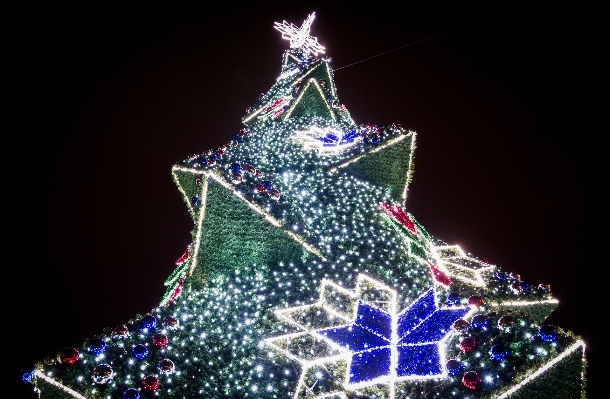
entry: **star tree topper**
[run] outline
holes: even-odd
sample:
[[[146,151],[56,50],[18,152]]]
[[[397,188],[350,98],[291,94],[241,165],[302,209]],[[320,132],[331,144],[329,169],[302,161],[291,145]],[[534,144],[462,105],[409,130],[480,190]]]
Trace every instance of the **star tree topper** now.
[[[279,30],[282,34],[282,38],[290,41],[290,47],[293,49],[301,48],[305,52],[316,56],[320,53],[324,53],[324,47],[319,44],[316,37],[310,36],[310,31],[311,25],[315,16],[315,12],[309,15],[300,28],[296,27],[294,24],[290,24],[285,21],[281,23],[275,22],[275,29]]]

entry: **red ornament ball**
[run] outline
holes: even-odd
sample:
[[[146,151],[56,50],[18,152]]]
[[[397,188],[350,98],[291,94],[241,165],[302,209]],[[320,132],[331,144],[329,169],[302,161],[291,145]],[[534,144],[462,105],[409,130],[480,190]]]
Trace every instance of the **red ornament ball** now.
[[[241,174],[239,173],[233,172],[231,175],[231,181],[233,184],[237,184],[241,183],[243,179]]]
[[[160,348],[164,348],[166,347],[168,343],[168,339],[166,335],[161,333],[156,333],[158,334],[153,335],[152,340],[153,344],[157,347]]]
[[[462,384],[467,388],[474,390],[478,388],[481,385],[482,381],[481,379],[476,372],[472,371],[468,371],[463,375],[462,380]]]
[[[114,377],[114,373],[110,365],[106,364],[102,364],[95,367],[93,371],[92,377],[95,383],[100,384],[104,384],[109,382]]]
[[[170,374],[174,371],[175,367],[174,362],[169,359],[163,359],[159,364],[158,369],[159,367],[159,371],[163,374]]]
[[[518,283],[515,283],[511,284],[510,288],[513,293],[517,295],[523,293],[523,287]]]
[[[483,305],[483,301],[481,297],[474,295],[473,295],[468,298],[468,305],[472,306],[479,307]]]
[[[514,319],[512,316],[508,315],[503,315],[498,321],[498,327],[503,328],[507,328],[511,327],[514,323]]]
[[[179,324],[178,319],[172,316],[166,316],[162,321],[162,325],[166,328],[170,330],[173,330],[177,328]]]
[[[469,325],[470,324],[466,321],[462,319],[457,319],[453,324],[453,326],[452,326],[454,330],[460,333],[462,333],[466,331]]]
[[[127,326],[123,325],[119,325],[114,328],[111,332],[111,338],[114,339],[124,339],[128,337],[129,333]]]
[[[253,190],[254,193],[263,193],[265,190],[264,186],[262,184],[258,184],[258,183],[254,185]]]
[[[152,375],[150,375],[145,377],[142,381],[142,386],[144,390],[151,392],[155,392],[158,390],[159,386],[159,381],[157,377]]]
[[[280,198],[280,194],[278,190],[274,189],[270,189],[268,193],[271,199],[276,200],[278,200]]]
[[[474,339],[471,337],[466,337],[461,340],[459,345],[462,352],[467,353],[472,351],[476,347],[476,343]]]
[[[201,185],[203,181],[203,176],[202,174],[198,174],[195,178],[195,180],[194,180],[196,185]]]
[[[75,362],[79,360],[80,356],[79,351],[74,348],[66,348],[61,354],[60,358],[62,363],[67,365],[71,365],[75,363]]]

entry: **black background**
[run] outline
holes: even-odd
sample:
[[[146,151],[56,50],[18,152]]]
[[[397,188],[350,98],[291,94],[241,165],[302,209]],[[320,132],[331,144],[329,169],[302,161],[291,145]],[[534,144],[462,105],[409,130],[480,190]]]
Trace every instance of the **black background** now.
[[[9,310],[3,343],[11,354],[8,381],[21,397],[32,397],[30,385],[19,381],[20,371],[42,357],[81,343],[86,338],[156,308],[164,292],[163,282],[190,241],[192,223],[171,176],[171,165],[189,156],[228,142],[241,126],[241,118],[261,92],[267,91],[280,73],[281,57],[288,44],[272,24],[284,20],[300,26],[310,12],[317,12],[311,31],[331,56],[340,101],[346,105],[356,123],[399,124],[418,133],[414,176],[405,206],[431,234],[519,275],[529,284],[548,283],[561,304],[548,321],[581,336],[587,344],[589,398],[601,391],[601,345],[599,333],[603,326],[605,259],[600,258],[599,187],[604,183],[599,172],[604,130],[594,122],[601,109],[596,103],[604,94],[596,71],[599,59],[597,10],[465,5],[430,2],[399,6],[378,1],[366,6],[337,2],[260,2],[246,6],[230,2],[212,9],[196,2],[154,2],[125,6],[98,4],[32,7],[12,13],[13,30],[6,36],[5,63],[10,69],[4,77],[8,85],[3,151],[5,184],[2,191],[5,268],[5,308]]]

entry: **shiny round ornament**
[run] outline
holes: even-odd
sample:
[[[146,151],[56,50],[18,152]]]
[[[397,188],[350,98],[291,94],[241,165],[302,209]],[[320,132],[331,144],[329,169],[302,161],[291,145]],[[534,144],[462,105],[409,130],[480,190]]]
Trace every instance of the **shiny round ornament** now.
[[[556,340],[557,338],[557,331],[553,326],[549,325],[544,325],[539,328],[537,335],[546,342],[552,342]]]
[[[248,134],[248,130],[246,128],[242,128],[242,130],[241,128],[238,134],[241,136],[244,136]]]
[[[157,320],[155,316],[151,315],[147,315],[142,318],[140,325],[141,330],[145,332],[150,331],[155,329],[157,324]]]
[[[132,349],[132,353],[135,358],[139,360],[143,360],[146,359],[148,355],[148,351],[147,347],[143,344],[137,344],[139,345],[135,345]]]
[[[162,359],[158,366],[160,373],[165,374],[170,374],[174,372],[175,368],[174,362],[169,359]]]
[[[215,166],[217,162],[217,161],[217,157],[215,155],[214,158],[216,158],[216,159],[214,159],[211,157],[209,158],[207,162],[207,166]]]
[[[159,381],[157,377],[152,375],[150,375],[145,377],[142,381],[142,388],[147,391],[151,392],[155,392],[158,390],[159,386]]]
[[[111,366],[107,364],[102,364],[97,366],[93,369],[92,376],[94,382],[98,384],[105,384],[111,381],[114,376],[113,370]]]
[[[127,326],[123,325],[119,325],[112,329],[111,333],[110,335],[112,339],[117,340],[121,340],[125,339],[129,336],[129,332]]]
[[[510,289],[513,294],[518,295],[523,293],[523,289],[520,283],[514,283],[510,285]]]
[[[244,168],[247,172],[254,175],[255,173],[256,175],[256,169],[251,165],[246,165]]]
[[[458,319],[453,323],[452,327],[455,331],[459,333],[463,333],[467,331],[469,325],[467,321],[462,319]]]
[[[451,292],[447,297],[447,301],[446,301],[448,305],[458,305],[460,302],[460,297],[458,293],[456,292]]]
[[[133,388],[129,388],[123,392],[122,399],[139,399],[140,397],[140,393],[138,389],[131,387]]]
[[[476,344],[475,340],[471,337],[464,337],[460,342],[459,347],[460,345],[460,350],[465,353],[468,353],[475,349],[476,345]]]
[[[511,272],[510,274],[509,272],[509,277],[513,279],[516,279],[520,281],[521,280],[521,276],[518,274]]]
[[[480,307],[483,305],[483,301],[481,297],[479,296],[473,295],[468,298],[468,305],[476,307]]]
[[[263,193],[265,191],[264,187],[260,184],[259,185],[258,183],[253,186],[253,192],[257,194]]]
[[[26,369],[22,369],[21,372],[21,380],[24,382],[31,383],[33,380],[35,376],[35,368],[31,367],[33,368]]]
[[[514,323],[514,319],[512,316],[508,315],[503,315],[498,321],[498,327],[503,328],[510,328]]]
[[[203,176],[202,174],[198,174],[195,178],[196,179],[194,181],[196,185],[201,185],[203,181]]]
[[[256,168],[255,175],[258,177],[262,177],[263,173],[261,170],[257,169]]]
[[[93,339],[90,343],[88,348],[89,352],[96,356],[101,354],[104,353],[107,348],[107,344],[106,343],[103,339],[97,338],[98,339]]]
[[[481,379],[476,372],[472,371],[467,371],[462,378],[462,384],[467,388],[474,390],[478,388],[482,383]]]
[[[500,271],[496,273],[496,279],[500,281],[506,281],[508,277],[506,274],[506,273]]]
[[[201,166],[207,166],[209,165],[209,161],[206,157],[202,156],[200,156],[197,160],[198,164]]]
[[[160,333],[156,333],[152,338],[152,342],[156,347],[160,348],[164,348],[167,346],[168,342],[168,337],[164,334]]]
[[[243,179],[241,174],[236,172],[232,172],[230,176],[231,182],[234,184],[239,184],[241,183]]]
[[[461,364],[458,360],[454,359],[451,359],[446,362],[446,366],[447,372],[449,376],[453,377],[459,374],[462,369],[462,365]]]
[[[507,357],[509,353],[509,349],[505,345],[499,344],[494,344],[489,351],[490,359],[498,361],[502,361]]]
[[[473,317],[470,324],[471,328],[479,330],[483,330],[487,328],[488,326],[488,320],[485,315],[479,314]]]
[[[274,187],[272,187],[272,183],[270,181],[264,180],[266,181],[262,181],[261,184],[264,188],[266,190],[270,190]]]
[[[224,149],[219,149],[214,153],[218,156],[223,156],[225,153]]]
[[[232,137],[232,138],[235,143],[242,143],[244,141],[244,137],[242,135],[236,134]]]
[[[551,290],[551,286],[549,284],[543,283],[542,282],[538,285],[537,289],[543,292],[550,292]]]
[[[241,165],[238,163],[233,163],[230,167],[231,171],[238,173],[241,173],[243,169]]]
[[[80,353],[74,348],[67,348],[61,353],[60,358],[62,363],[67,365],[71,365],[78,361],[80,357]]]
[[[162,321],[162,325],[166,328],[170,330],[174,330],[178,328],[179,324],[178,319],[172,316],[166,316]]]
[[[523,281],[522,281],[519,283],[523,291],[528,291],[530,289],[530,285],[527,283]]]
[[[191,200],[191,204],[195,207],[197,207],[199,204],[199,198],[197,196],[193,196]]]
[[[280,196],[280,195],[279,191],[275,189],[270,189],[268,193],[271,199],[276,201],[279,200]]]

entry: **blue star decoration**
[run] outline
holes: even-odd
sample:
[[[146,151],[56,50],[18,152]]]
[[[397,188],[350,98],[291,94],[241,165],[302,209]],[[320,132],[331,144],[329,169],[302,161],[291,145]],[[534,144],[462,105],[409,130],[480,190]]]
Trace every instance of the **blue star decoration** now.
[[[408,307],[394,316],[379,308],[360,299],[357,308],[356,316],[350,325],[319,330],[316,333],[351,354],[349,370],[348,386],[355,388],[385,381],[408,379],[420,379],[444,376],[444,343],[452,332],[451,327],[456,320],[467,317],[472,310],[467,307],[452,307],[441,309],[437,306],[433,288],[430,288]]]
[[[454,333],[452,327],[456,320],[469,318],[476,309],[466,306],[455,306],[441,307],[436,296],[436,285],[429,288],[407,307],[398,312],[398,292],[382,283],[360,273],[355,289],[349,290],[327,279],[322,279],[319,299],[314,303],[276,310],[276,316],[295,327],[298,331],[266,339],[265,343],[287,357],[301,363],[302,373],[295,397],[302,391],[311,391],[306,382],[317,364],[344,362],[347,367],[343,387],[349,390],[357,390],[381,383],[393,383],[406,380],[417,380],[447,377],[445,345]],[[330,298],[350,298],[340,306]],[[311,320],[307,315],[316,315],[317,322]],[[311,357],[303,354],[319,353]]]

